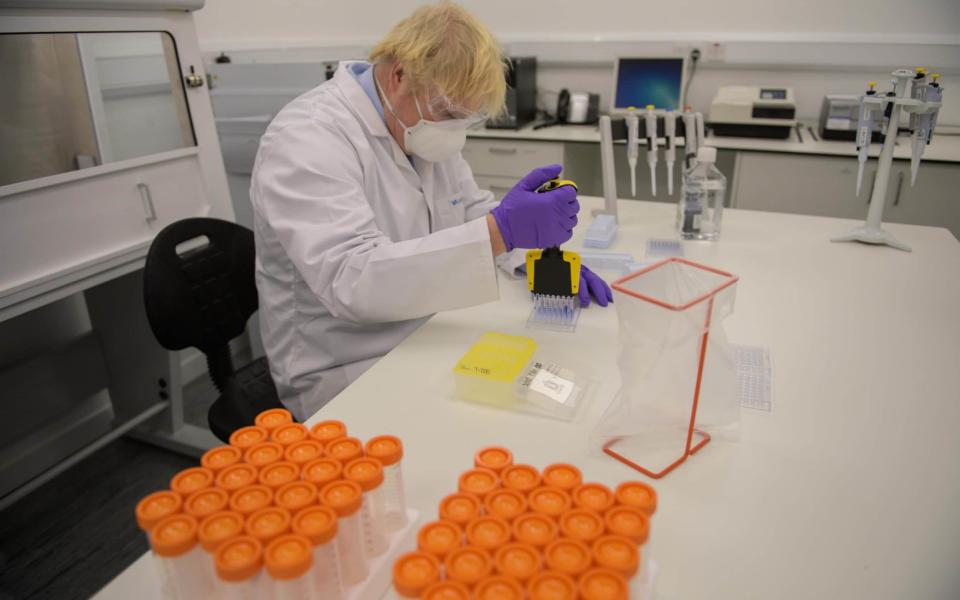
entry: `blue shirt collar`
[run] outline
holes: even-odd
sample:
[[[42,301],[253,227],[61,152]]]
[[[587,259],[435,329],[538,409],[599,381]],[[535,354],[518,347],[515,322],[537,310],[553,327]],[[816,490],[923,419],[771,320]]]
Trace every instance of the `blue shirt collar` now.
[[[385,118],[384,113],[384,109],[376,89],[373,77],[374,70],[372,64],[367,62],[356,62],[348,65],[348,69],[369,98],[381,117]]]

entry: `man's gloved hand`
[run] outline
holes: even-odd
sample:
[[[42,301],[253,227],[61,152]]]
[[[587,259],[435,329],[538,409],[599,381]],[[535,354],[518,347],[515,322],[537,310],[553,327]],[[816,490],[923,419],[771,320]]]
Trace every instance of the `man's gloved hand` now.
[[[576,189],[570,186],[563,186],[552,191],[540,193],[536,191],[542,184],[558,176],[563,167],[556,164],[538,168],[530,172],[511,189],[491,212],[508,251],[518,248],[533,249],[556,247],[570,239],[580,207],[578,202]]]
[[[578,296],[580,301],[581,307],[587,307],[590,303],[590,297],[593,296],[595,302],[599,305],[604,307],[613,302],[612,290],[604,280],[581,264],[580,282],[578,290]]]

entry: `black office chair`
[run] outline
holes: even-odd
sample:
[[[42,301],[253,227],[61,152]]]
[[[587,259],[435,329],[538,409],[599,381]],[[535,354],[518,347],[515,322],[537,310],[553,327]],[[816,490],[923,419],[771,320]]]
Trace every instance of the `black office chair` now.
[[[209,426],[214,435],[226,443],[234,430],[252,424],[259,411],[282,407],[265,358],[258,359],[238,369],[234,367],[228,342],[243,333],[248,319],[259,307],[254,275],[255,253],[253,232],[239,225],[212,218],[190,218],[167,225],[156,237],[149,248],[144,273],[144,301],[149,324],[159,343],[168,350],[180,350],[196,346],[206,357],[209,374],[220,395],[208,411]],[[177,245],[203,237],[207,237],[207,243],[181,253],[177,252]]]

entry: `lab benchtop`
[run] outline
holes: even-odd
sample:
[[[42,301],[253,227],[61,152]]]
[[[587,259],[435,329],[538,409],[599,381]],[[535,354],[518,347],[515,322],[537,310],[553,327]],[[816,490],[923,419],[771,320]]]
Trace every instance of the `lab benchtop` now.
[[[856,157],[854,142],[822,140],[814,123],[802,123],[800,137],[795,127],[788,138],[783,140],[737,137],[723,137],[708,135],[707,145],[720,149]],[[533,122],[517,130],[477,128],[468,131],[468,137],[507,140],[600,143],[599,129],[594,125],[558,125],[535,130]],[[960,162],[960,134],[936,134],[924,154],[923,161]],[[910,146],[908,137],[900,136],[894,151],[894,159],[910,160]],[[870,157],[877,157],[882,143],[873,143],[870,148]],[[681,136],[676,143],[682,146],[684,142]]]
[[[682,242],[686,258],[739,275],[734,312],[724,323],[730,342],[769,349],[772,365],[772,411],[742,410],[738,441],[715,440],[663,479],[652,481],[598,451],[590,442],[590,433],[619,387],[617,308],[586,308],[574,333],[526,329],[531,304],[525,282],[500,275],[500,300],[437,314],[306,422],[341,418],[361,440],[386,432],[404,440],[403,468],[408,504],[421,512],[423,521],[434,520],[439,500],[456,488],[458,474],[471,466],[475,450],[493,443],[511,448],[517,461],[541,467],[556,461],[578,464],[587,480],[610,485],[630,478],[649,481],[660,497],[645,552],[659,564],[655,599],[668,600],[711,598],[956,598],[960,529],[955,500],[960,496],[960,403],[956,402],[960,383],[960,322],[955,311],[960,299],[960,244],[946,229],[896,224],[884,226],[915,250],[911,253],[870,245],[830,243],[829,238],[860,224],[851,220],[730,209],[725,212],[720,242]],[[458,358],[487,330],[533,337],[542,357],[597,379],[588,403],[571,423],[465,403],[454,398],[452,370]],[[648,239],[675,239],[675,204],[621,200],[619,235],[609,250],[643,258]],[[157,597],[150,556],[144,555],[96,596],[101,599]],[[578,249],[600,199],[583,197],[581,221],[568,248]]]

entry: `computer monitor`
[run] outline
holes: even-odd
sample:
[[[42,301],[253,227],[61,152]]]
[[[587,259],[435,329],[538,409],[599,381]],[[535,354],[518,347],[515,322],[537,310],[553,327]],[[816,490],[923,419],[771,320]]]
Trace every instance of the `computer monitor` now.
[[[657,109],[671,108],[676,111],[682,110],[683,106],[682,90],[686,64],[684,57],[658,57],[654,58],[618,58],[616,62],[611,113],[623,113],[631,106],[641,110],[652,103]]]

